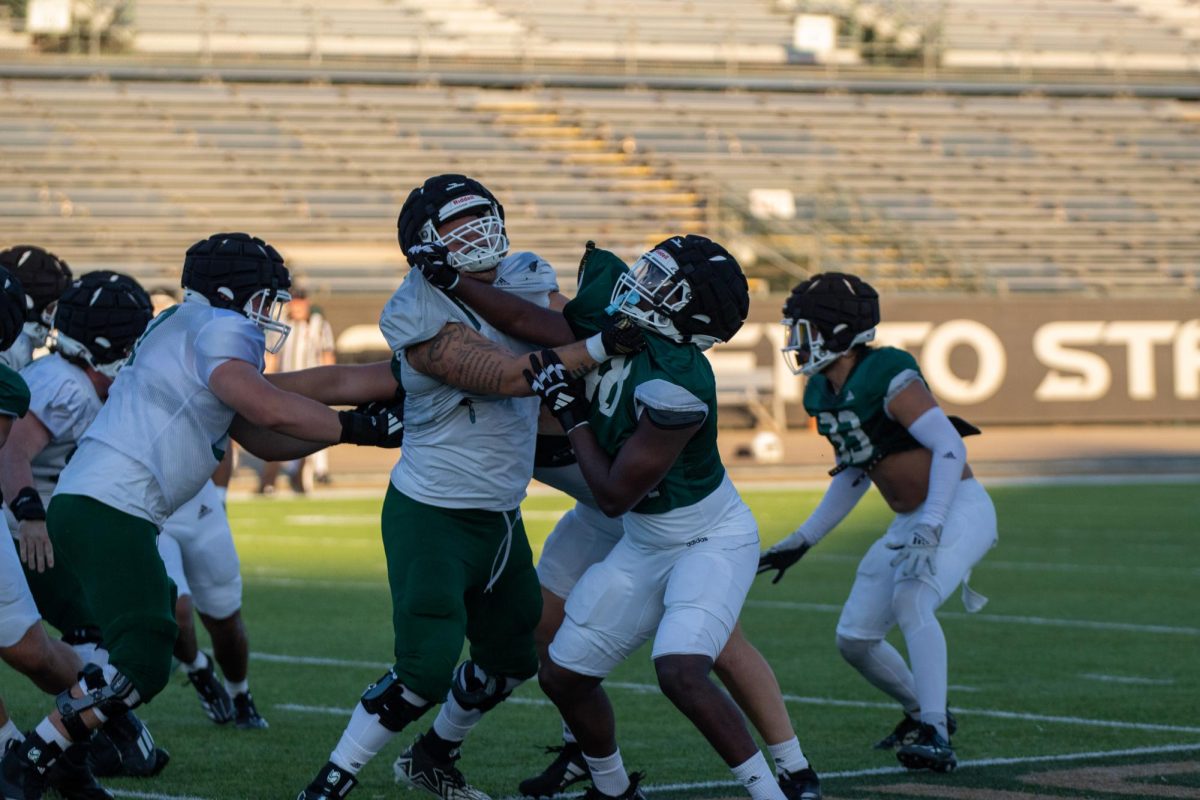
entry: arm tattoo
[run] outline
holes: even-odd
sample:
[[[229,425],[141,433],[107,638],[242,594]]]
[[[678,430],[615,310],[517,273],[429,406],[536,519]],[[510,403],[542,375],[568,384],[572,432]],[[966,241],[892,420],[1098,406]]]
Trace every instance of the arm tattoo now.
[[[461,324],[448,324],[434,337],[416,348],[417,352],[410,348],[410,363],[425,374],[461,389],[482,394],[497,394],[502,387],[506,363],[514,357],[507,349],[482,337]]]

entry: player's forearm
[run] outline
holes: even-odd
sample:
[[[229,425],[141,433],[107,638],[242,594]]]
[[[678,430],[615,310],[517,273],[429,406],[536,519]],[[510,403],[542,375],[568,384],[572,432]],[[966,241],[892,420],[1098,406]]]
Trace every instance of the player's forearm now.
[[[573,342],[576,338],[561,312],[541,307],[512,294],[477,280],[463,279],[457,283],[452,293],[465,302],[495,328],[514,338],[547,347],[555,347]]]
[[[630,498],[615,484],[612,474],[613,459],[603,450],[589,425],[578,425],[568,435],[580,469],[600,509],[605,515],[614,518],[620,516],[634,506],[640,498]]]
[[[230,428],[231,437],[253,455],[268,461],[285,461],[305,457],[324,448],[326,444],[303,440],[275,431],[254,425],[238,414]]]
[[[375,401],[388,401],[394,396],[398,386],[389,361],[381,361],[363,365],[326,365],[292,372],[274,373],[265,376],[268,381],[278,388],[301,395],[326,405],[354,405]]]
[[[19,491],[34,484],[31,466],[31,458],[28,454],[16,451],[8,447],[4,447],[0,452],[0,489],[3,493],[3,497],[9,500],[16,497]]]

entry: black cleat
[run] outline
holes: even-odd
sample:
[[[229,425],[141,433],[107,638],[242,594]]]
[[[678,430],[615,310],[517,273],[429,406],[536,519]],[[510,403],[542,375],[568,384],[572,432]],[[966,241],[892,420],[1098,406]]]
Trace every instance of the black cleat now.
[[[783,771],[778,776],[780,788],[787,800],[820,800],[823,796],[819,776],[810,766],[793,773]]]
[[[164,749],[156,746],[148,729],[134,713],[130,711],[110,718],[97,732],[90,745],[89,762],[94,774],[101,777],[125,776],[132,777],[153,777],[160,774],[170,760],[170,754]]]
[[[645,800],[645,795],[639,790],[639,783],[645,778],[645,774],[640,772],[629,773],[630,786],[623,793],[617,796],[613,796],[605,794],[598,790],[594,785],[588,788],[583,797],[583,800]]]
[[[204,668],[186,673],[188,681],[193,685],[203,710],[210,720],[217,724],[225,724],[235,719],[234,704],[228,692],[216,676],[213,661],[210,656]]]
[[[233,697],[232,702],[235,709],[235,727],[243,730],[266,729],[270,726],[265,719],[260,715],[249,692],[242,692]]]
[[[911,770],[929,770],[940,773],[951,772],[957,765],[956,757],[949,741],[942,737],[932,725],[922,724],[913,742],[902,745],[897,751],[897,758],[903,766]]]
[[[906,714],[889,735],[874,744],[874,749],[883,750],[894,750],[900,746],[914,741],[920,729],[921,724],[918,720],[911,717]],[[957,721],[953,714],[947,709],[947,726],[949,734],[953,736],[957,730]]]
[[[525,796],[535,798],[550,798],[562,792],[575,783],[590,777],[590,770],[579,746],[576,742],[564,742],[561,746],[546,747],[546,753],[559,753],[553,762],[539,775],[523,780],[519,785],[519,792]]]
[[[312,782],[298,794],[296,800],[339,800],[347,795],[358,783],[357,779],[347,771],[330,762],[326,762]]]
[[[0,763],[0,797],[4,800],[41,800],[46,787],[45,774],[61,751],[57,745],[44,743],[32,730],[23,742],[10,741],[7,745]]]
[[[435,758],[423,744],[423,739],[419,738],[398,757],[393,766],[396,781],[447,800],[490,800],[489,796],[468,784],[465,778],[455,766],[458,756],[457,750],[445,761]]]
[[[97,781],[88,764],[90,743],[77,743],[66,749],[47,771],[45,777],[46,784],[65,800],[113,800],[114,796]]]

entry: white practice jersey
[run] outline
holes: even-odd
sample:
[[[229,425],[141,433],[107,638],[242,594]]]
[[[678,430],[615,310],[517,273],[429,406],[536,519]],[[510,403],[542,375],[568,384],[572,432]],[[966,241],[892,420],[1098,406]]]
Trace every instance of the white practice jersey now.
[[[264,337],[260,328],[236,311],[211,307],[198,298],[191,298],[159,315],[143,335],[110,390],[108,401],[84,436],[78,452],[63,472],[56,492],[84,495],[161,526],[169,515],[200,491],[219,463],[228,445],[228,430],[236,413],[207,387],[214,368],[233,358],[263,369]]]
[[[506,511],[516,508],[523,499],[532,473],[539,401],[536,397],[516,398],[473,394],[443,383],[411,368],[404,355],[407,347],[429,340],[448,323],[460,323],[516,353],[527,353],[537,348],[502,334],[462,304],[429,284],[417,269],[410,272],[382,311],[380,327],[400,365],[400,377],[405,390],[405,439],[400,459],[392,473],[392,484],[413,500],[438,507]],[[511,255],[500,263],[494,285],[544,307],[558,286],[552,266],[532,253],[524,252]]]
[[[61,473],[72,456],[84,434],[103,406],[103,402],[83,369],[69,362],[56,352],[30,363],[20,374],[30,388],[31,399],[29,411],[44,425],[51,437],[46,447],[32,460],[34,484],[44,503],[48,504]]]
[[[0,353],[0,363],[16,371],[20,371],[32,362],[34,351],[45,343],[45,332],[44,328],[39,331],[39,336],[35,337],[29,333],[28,329],[32,323],[26,323],[25,327],[9,349]]]

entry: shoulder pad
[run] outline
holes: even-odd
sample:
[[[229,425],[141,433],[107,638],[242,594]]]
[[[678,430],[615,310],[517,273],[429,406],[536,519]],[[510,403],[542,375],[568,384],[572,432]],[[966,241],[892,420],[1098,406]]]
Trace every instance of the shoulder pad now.
[[[495,287],[520,293],[549,292],[558,290],[557,277],[553,267],[538,255],[528,250],[508,255],[498,266]]]
[[[635,388],[634,397],[639,413],[643,408],[653,423],[663,428],[684,428],[701,422],[707,417],[709,409],[705,403],[683,387],[665,380],[656,378],[640,384]]]
[[[400,353],[409,346],[431,339],[450,321],[465,322],[465,315],[444,293],[430,285],[417,270],[411,270],[385,305],[380,317],[380,328],[393,354]]]

